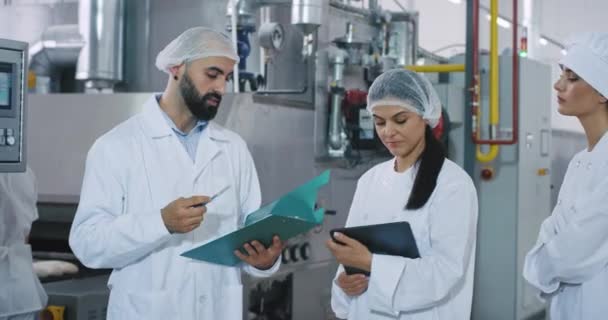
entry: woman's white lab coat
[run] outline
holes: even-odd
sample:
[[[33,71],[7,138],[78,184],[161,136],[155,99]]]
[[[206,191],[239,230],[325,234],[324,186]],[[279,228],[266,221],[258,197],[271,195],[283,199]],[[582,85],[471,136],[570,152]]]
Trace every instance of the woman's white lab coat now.
[[[37,312],[46,306],[47,297],[33,269],[31,248],[26,242],[26,236],[29,235],[32,223],[37,219],[38,213],[36,205],[37,193],[34,176],[29,167],[25,173],[0,173],[0,318]]]
[[[163,117],[155,96],[151,97],[140,114],[119,125],[96,141],[88,154],[80,202],[70,235],[70,246],[82,263],[91,268],[114,268],[108,284],[111,290],[107,319],[242,319],[242,286],[240,278],[240,267],[226,267],[193,260],[179,256],[183,252],[211,239],[235,230],[244,220],[244,216],[258,208],[261,200],[258,178],[253,161],[244,141],[236,134],[212,122],[203,130],[194,163]],[[174,199],[195,195],[212,195],[228,185],[229,189],[211,203],[200,227],[188,234],[169,234],[159,211]],[[246,265],[245,270],[257,276],[269,275],[279,268],[278,261],[271,270],[261,271]]]
[[[591,152],[584,150],[575,155],[568,167],[553,213],[542,224],[536,244],[528,254],[525,261],[523,274],[526,280],[541,291],[541,296],[550,300],[550,314],[552,320],[580,319],[591,320],[608,318],[608,217],[608,135],[605,134]]]
[[[395,256],[373,254],[368,290],[358,297],[349,297],[334,283],[332,289],[332,307],[338,318],[354,320],[393,319],[429,319],[470,319],[472,297],[478,205],[475,188],[469,176],[454,163],[446,159],[438,178],[437,186],[425,206],[417,210],[404,210],[413,185],[416,169],[414,166],[403,173],[396,173],[393,169],[394,159],[377,165],[362,176],[359,181],[346,225],[353,226],[405,221],[410,223],[422,258],[412,259]],[[341,265],[337,274],[343,270]]]

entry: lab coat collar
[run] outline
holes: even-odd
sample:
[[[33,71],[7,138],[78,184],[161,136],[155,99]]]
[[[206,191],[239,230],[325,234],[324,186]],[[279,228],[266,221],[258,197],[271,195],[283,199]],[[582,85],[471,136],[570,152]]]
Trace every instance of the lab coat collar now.
[[[172,130],[163,117],[162,112],[157,99],[157,94],[153,94],[145,104],[143,113],[144,125],[144,129],[147,135],[152,138],[160,138],[172,135]],[[204,131],[204,135],[206,135],[213,140],[226,142],[229,141],[229,137],[225,134],[224,129],[219,126],[212,121],[210,121]]]
[[[608,147],[608,132],[605,132],[600,139],[596,144],[591,152],[592,153],[597,153],[603,155],[601,156],[605,156],[605,152],[607,147]]]

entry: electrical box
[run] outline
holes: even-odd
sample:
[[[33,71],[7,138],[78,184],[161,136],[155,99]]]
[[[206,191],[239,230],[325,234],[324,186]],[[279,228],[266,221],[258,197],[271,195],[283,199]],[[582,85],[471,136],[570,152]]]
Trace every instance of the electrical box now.
[[[25,131],[24,120],[25,115],[27,55],[28,51],[28,44],[23,42],[0,39],[0,172],[21,172],[25,171],[26,164],[24,135]]]

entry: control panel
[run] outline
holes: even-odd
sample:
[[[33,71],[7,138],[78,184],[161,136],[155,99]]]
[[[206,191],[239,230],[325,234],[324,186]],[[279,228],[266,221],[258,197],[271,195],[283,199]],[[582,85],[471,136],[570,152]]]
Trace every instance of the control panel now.
[[[0,172],[20,172],[25,171],[26,163],[25,151],[24,126],[26,94],[26,79],[28,44],[24,42],[2,39],[0,39]]]

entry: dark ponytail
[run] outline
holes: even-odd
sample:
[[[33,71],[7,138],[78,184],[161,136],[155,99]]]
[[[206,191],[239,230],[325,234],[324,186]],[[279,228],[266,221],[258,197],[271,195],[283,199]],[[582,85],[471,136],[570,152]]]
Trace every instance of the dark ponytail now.
[[[437,179],[443,165],[445,159],[446,153],[443,146],[435,137],[429,125],[426,125],[425,132],[425,147],[418,161],[418,169],[411,193],[405,208],[411,210],[419,209],[425,205],[429,199],[435,188],[437,183]]]

